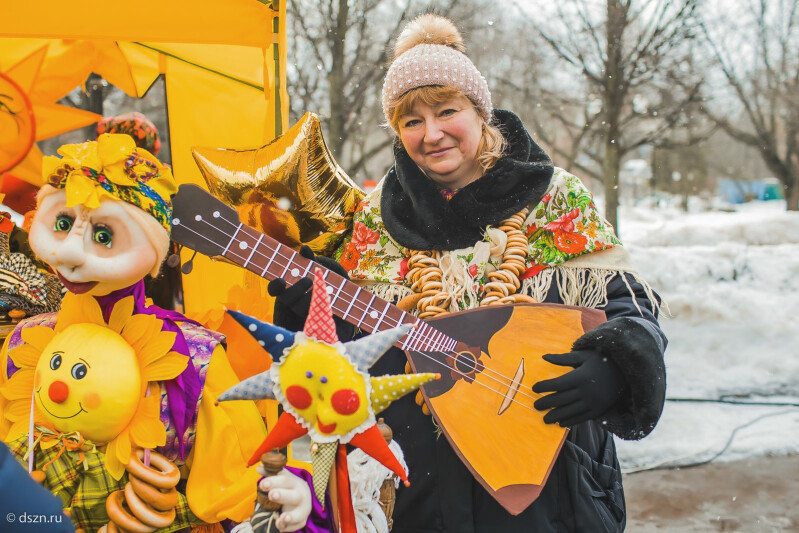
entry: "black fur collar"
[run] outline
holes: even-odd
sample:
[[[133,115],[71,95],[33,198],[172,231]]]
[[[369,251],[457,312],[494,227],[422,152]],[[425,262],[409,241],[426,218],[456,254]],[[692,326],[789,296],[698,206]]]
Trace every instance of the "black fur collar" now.
[[[381,214],[387,231],[397,243],[414,250],[452,250],[472,246],[481,239],[487,225],[494,225],[542,198],[549,185],[553,172],[553,166],[549,157],[531,138],[518,116],[506,110],[494,110],[495,120],[509,144],[508,153],[481,178],[461,189],[449,202],[445,200],[432,180],[425,176],[401,146],[395,147],[395,164],[389,171],[384,180],[381,198]]]

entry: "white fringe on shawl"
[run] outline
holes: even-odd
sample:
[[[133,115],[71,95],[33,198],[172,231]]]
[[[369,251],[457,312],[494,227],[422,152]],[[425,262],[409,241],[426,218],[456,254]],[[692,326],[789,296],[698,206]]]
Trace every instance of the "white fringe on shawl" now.
[[[376,460],[366,454],[361,449],[357,448],[348,454],[347,460],[352,500],[358,533],[389,533],[386,516],[379,504],[380,488],[385,480],[394,477],[395,488],[399,486],[399,479],[388,469]],[[402,450],[396,441],[392,440],[388,445],[407,474],[408,470]]]
[[[628,252],[621,245],[609,249],[577,257],[553,268],[543,270],[537,275],[522,281],[520,292],[543,302],[554,280],[557,284],[559,296],[564,304],[593,308],[602,307],[608,303],[607,286],[619,274],[630,274],[643,288],[647,298],[655,311],[660,311],[661,305],[658,301],[651,286],[644,280],[633,267]],[[627,277],[622,275],[621,277],[633,298],[633,302],[639,312],[643,315]],[[669,317],[668,306],[663,302],[665,314]]]
[[[360,287],[370,292],[379,298],[394,303],[409,295],[413,295],[414,291],[410,287],[384,282],[354,280]]]

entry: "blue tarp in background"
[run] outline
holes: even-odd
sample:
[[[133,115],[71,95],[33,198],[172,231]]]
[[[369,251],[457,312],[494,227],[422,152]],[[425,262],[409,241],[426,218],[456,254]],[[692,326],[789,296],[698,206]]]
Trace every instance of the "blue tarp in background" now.
[[[770,200],[780,200],[784,199],[783,188],[780,182],[774,178],[764,178],[766,179],[751,181],[741,181],[725,179],[719,180],[718,185],[719,197],[730,203],[737,204],[753,200],[767,201]]]

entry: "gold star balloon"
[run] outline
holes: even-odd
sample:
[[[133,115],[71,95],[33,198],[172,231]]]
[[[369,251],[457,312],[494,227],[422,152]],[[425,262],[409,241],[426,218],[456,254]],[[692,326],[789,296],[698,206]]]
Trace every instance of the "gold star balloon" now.
[[[312,113],[307,113],[284,134],[263,147],[247,150],[238,150],[215,148],[193,148],[192,153],[212,194],[238,210],[241,221],[295,249],[304,244],[309,245],[315,253],[328,254],[334,250],[351,226],[353,213],[364,194],[336,162],[324,142],[319,117]]]

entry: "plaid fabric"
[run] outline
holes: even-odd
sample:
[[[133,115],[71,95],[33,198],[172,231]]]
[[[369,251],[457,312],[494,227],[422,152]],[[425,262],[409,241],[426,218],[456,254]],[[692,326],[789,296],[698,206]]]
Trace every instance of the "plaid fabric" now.
[[[46,473],[45,487],[62,500],[63,507],[69,511],[75,527],[94,533],[109,521],[105,506],[108,495],[117,490],[123,490],[127,481],[127,473],[118,481],[113,479],[104,467],[104,454],[95,450],[93,445],[85,443],[77,449],[70,449],[77,444],[76,437],[66,436],[57,444],[44,450],[40,444],[35,447],[35,469],[42,470]],[[185,480],[178,485],[179,499],[176,509],[176,520],[168,527],[156,531],[163,533],[172,532],[203,523],[190,511],[185,495]],[[27,468],[27,460],[23,459],[28,449],[28,439],[26,435],[8,444],[9,448],[23,466]],[[63,444],[64,440],[70,441],[72,445],[67,447]]]
[[[326,284],[321,274],[321,270],[315,269],[314,281],[311,301],[303,332],[311,338],[331,344],[338,342],[335,325],[333,321],[329,298],[326,289]]]
[[[9,247],[9,233],[0,232],[0,305],[9,308],[19,308],[32,315],[55,311],[60,307],[63,287],[55,275],[39,270],[30,258],[20,253],[11,253]]]

